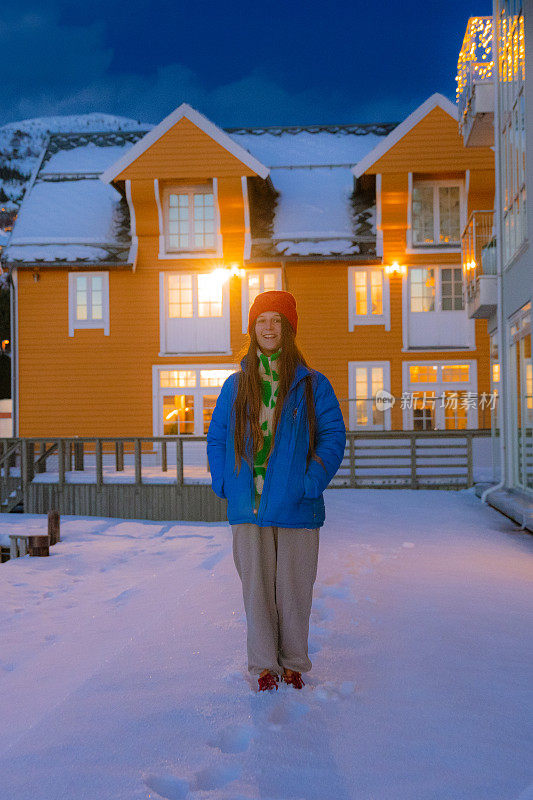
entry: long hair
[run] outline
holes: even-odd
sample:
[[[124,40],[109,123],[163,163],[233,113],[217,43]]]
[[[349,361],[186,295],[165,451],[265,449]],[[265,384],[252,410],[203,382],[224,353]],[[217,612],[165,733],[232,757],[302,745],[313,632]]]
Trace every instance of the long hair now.
[[[245,460],[252,469],[255,456],[262,447],[264,439],[259,422],[261,403],[261,378],[259,372],[259,360],[257,356],[258,343],[254,326],[252,326],[249,345],[244,347],[240,355],[244,360],[244,365],[239,374],[239,381],[235,404],[235,422],[234,445],[236,460],[236,469],[240,470],[241,460]],[[296,343],[294,330],[284,315],[280,313],[281,321],[281,353],[275,365],[279,376],[278,396],[274,412],[271,451],[273,447],[283,405],[292,383],[297,366],[301,364],[308,368],[306,360]],[[311,458],[321,461],[315,453],[316,419],[311,374],[305,378],[309,440],[307,464]]]

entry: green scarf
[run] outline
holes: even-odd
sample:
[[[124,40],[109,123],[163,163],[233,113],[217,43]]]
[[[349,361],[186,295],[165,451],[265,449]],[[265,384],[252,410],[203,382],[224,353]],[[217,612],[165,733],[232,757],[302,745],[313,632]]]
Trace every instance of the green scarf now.
[[[278,394],[279,382],[279,375],[276,369],[276,362],[280,354],[280,350],[267,357],[259,348],[257,352],[259,359],[259,372],[261,379],[261,402],[259,423],[263,436],[263,445],[256,455],[254,461],[254,482],[256,495],[262,494],[272,440],[273,418]]]

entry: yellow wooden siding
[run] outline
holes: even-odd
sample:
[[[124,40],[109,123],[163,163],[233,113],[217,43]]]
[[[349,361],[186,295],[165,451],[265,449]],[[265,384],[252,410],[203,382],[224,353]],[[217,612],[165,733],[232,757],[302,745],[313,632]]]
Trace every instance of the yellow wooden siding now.
[[[457,121],[438,106],[431,111],[367,170],[368,174],[382,174],[390,172],[442,172],[443,168],[462,171],[469,169],[490,169],[494,162],[494,154],[490,148],[464,148],[462,138],[459,134]]]
[[[116,181],[127,179],[136,180],[149,180],[154,178],[175,180],[179,179],[194,180],[226,176],[252,176],[257,174],[190,121],[184,117],[155,142],[135,160],[115,177]]]

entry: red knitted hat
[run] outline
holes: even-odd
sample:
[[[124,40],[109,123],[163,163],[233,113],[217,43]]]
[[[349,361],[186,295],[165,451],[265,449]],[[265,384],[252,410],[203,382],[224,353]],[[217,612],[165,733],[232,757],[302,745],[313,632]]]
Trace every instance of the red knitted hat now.
[[[296,307],[296,301],[294,297],[290,292],[284,291],[266,291],[258,295],[255,299],[249,311],[249,317],[248,332],[250,332],[258,316],[263,313],[268,311],[283,314],[291,325],[296,335],[298,318]]]

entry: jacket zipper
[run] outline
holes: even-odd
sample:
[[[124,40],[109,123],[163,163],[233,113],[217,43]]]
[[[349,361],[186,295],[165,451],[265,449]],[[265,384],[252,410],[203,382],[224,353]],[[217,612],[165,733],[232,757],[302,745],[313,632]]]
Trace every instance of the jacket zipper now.
[[[254,514],[258,525],[262,520],[261,515],[263,503],[263,499],[266,495],[267,485],[267,480],[270,484],[269,478],[271,478],[272,470],[268,471],[277,448],[277,441],[279,441],[277,436],[274,445],[274,449],[269,459],[268,463],[262,492],[260,498],[259,506],[256,514]],[[296,423],[298,410],[298,406],[296,406],[293,411],[293,424]],[[295,390],[303,378],[292,388]],[[254,483],[253,478],[252,474],[252,483]]]

